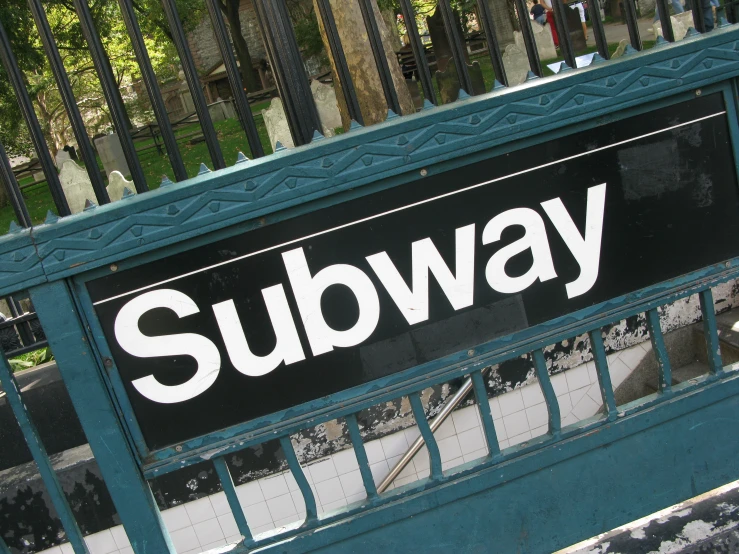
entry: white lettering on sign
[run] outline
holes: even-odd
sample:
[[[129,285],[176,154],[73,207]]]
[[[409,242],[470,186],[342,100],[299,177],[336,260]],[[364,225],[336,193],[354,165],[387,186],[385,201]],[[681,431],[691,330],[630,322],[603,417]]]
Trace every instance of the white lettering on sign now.
[[[346,264],[329,265],[312,275],[302,247],[281,254],[313,356],[361,344],[371,336],[380,321],[380,307],[378,293],[370,277],[360,268]],[[114,329],[116,338],[125,351],[136,357],[189,356],[195,359],[198,371],[187,382],[177,385],[163,385],[152,375],[133,380],[132,385],[145,397],[157,403],[176,403],[192,399],[205,391],[215,382],[221,367],[221,357],[215,344],[204,336],[190,333],[149,337],[140,332],[139,320],[148,311],[160,308],[172,309],[180,319],[200,312],[196,303],[184,293],[169,288],[142,293],[123,306],[116,317]],[[475,224],[455,229],[455,269],[453,274],[430,237],[411,243],[411,287],[407,284],[386,251],[365,258],[409,326],[429,320],[429,274],[433,275],[454,311],[473,305],[475,265]],[[500,241],[504,230],[513,226],[523,226],[524,236],[496,251],[487,263],[484,271],[488,285],[497,292],[511,294],[523,291],[538,281],[544,282],[557,278],[544,221],[537,211],[529,208],[514,208],[496,216],[483,227],[481,243],[487,245]],[[252,378],[266,375],[284,363],[288,365],[305,360],[305,355],[283,285],[279,284],[261,290],[275,337],[275,347],[269,355],[253,355],[233,300],[216,303],[212,307],[231,362],[236,370]],[[585,229],[582,235],[559,197],[545,202],[541,206],[579,265],[580,273],[577,279],[564,285],[569,299],[591,290],[597,280],[604,218],[606,183],[588,188]],[[326,321],[320,305],[323,293],[333,285],[342,285],[351,291],[359,308],[356,322],[347,330],[334,330]],[[508,260],[527,250],[531,251],[532,265],[522,276],[511,276],[505,271]]]

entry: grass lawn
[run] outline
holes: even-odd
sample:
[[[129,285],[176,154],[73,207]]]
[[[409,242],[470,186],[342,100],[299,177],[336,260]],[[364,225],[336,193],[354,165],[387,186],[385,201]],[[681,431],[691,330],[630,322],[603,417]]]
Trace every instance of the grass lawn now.
[[[251,158],[251,152],[238,120],[234,119],[218,122],[214,124],[226,163],[231,166],[235,161],[239,151]],[[152,189],[158,188],[163,175],[168,175],[172,180],[173,174],[166,154],[158,155],[156,148],[141,152],[139,158],[148,186]],[[27,207],[34,225],[42,223],[48,211],[56,212],[48,187],[45,182],[23,191]],[[205,141],[190,145],[188,139],[179,142],[180,151],[189,177],[197,176],[201,162],[213,169]],[[270,106],[268,101],[251,106],[265,155],[273,152],[260,111]],[[491,90],[495,76],[489,57],[483,55],[473,58],[480,63],[487,90]],[[10,205],[0,209],[0,234],[6,233],[11,221],[16,218]],[[200,132],[200,127],[198,123],[177,130],[179,136]],[[540,61],[544,76],[553,75],[547,65],[564,59],[560,57],[555,59]],[[139,151],[152,144],[152,139],[136,141],[136,147]],[[575,54],[580,55],[596,51],[596,47],[591,47]],[[644,49],[650,48],[654,45],[654,41],[644,41]],[[608,44],[611,54],[616,51],[618,44]],[[31,176],[19,182],[23,185],[34,181]],[[102,171],[102,165],[98,158],[98,165]]]

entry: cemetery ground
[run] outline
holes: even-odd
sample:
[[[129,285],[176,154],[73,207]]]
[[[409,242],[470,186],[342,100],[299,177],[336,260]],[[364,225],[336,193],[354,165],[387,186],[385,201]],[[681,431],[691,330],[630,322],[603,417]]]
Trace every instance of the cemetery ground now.
[[[228,119],[214,124],[227,166],[234,164],[239,151],[251,158],[251,151],[238,119]],[[136,146],[149,189],[158,189],[164,174],[172,178],[172,173],[166,153],[159,154],[155,148],[146,148],[154,143],[152,138],[136,142]],[[46,182],[22,190],[34,226],[41,224],[46,217],[48,211],[57,212]],[[201,162],[212,168],[206,144],[202,141],[192,144],[187,140],[178,142],[188,175],[192,177],[197,176]],[[271,154],[273,150],[260,111],[269,107],[269,102],[262,102],[251,107],[265,154]],[[489,58],[484,52],[471,58],[480,64],[487,90],[491,90],[495,75]],[[15,216],[11,205],[0,208],[0,233],[6,233]],[[177,130],[178,136],[199,134],[200,126],[197,122]],[[560,56],[554,59],[542,60],[541,64],[544,76],[554,75],[547,65],[564,59]],[[580,55],[595,52],[598,48],[589,45],[587,49],[576,53]],[[615,53],[619,42],[611,42],[608,47],[611,54]],[[651,48],[655,41],[643,41],[644,49]],[[20,181],[21,186],[33,181],[32,176]],[[103,170],[102,164],[98,158],[99,170]],[[607,25],[606,29],[614,27],[618,25]],[[82,164],[81,160],[76,163]]]

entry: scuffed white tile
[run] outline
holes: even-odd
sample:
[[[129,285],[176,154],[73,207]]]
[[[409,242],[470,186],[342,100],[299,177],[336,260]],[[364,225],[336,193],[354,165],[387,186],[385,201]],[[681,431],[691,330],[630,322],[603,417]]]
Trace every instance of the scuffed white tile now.
[[[430,464],[427,447],[423,446],[413,458],[412,462],[418,474],[421,470],[429,468]]]
[[[511,446],[519,444],[527,441],[531,439],[531,434],[530,432],[526,432],[521,434],[514,437],[509,438],[509,443]]]
[[[346,499],[343,498],[325,505],[324,509],[326,513],[334,512],[340,510],[345,507],[346,507],[347,503]]]
[[[408,428],[403,431],[406,437],[408,444],[412,445],[421,435],[417,425]]]
[[[638,345],[633,347],[625,349],[620,352],[619,359],[622,362],[633,371],[645,357],[646,353],[644,349]]]
[[[415,472],[413,465],[409,463],[405,467],[398,475],[398,477],[404,477],[410,474]],[[402,458],[402,456],[395,456],[387,460],[389,466],[392,470],[395,466]]]
[[[500,404],[501,413],[504,417],[524,409],[525,408],[520,390],[516,388],[515,390],[502,394],[497,397]]]
[[[294,491],[290,493],[293,500],[294,505],[298,514],[305,514],[306,510],[305,506],[305,502],[302,493],[299,491]],[[318,506],[320,507],[320,501],[316,498],[314,492],[314,497]]]
[[[341,499],[345,498],[340,479],[337,476],[328,480],[316,484],[316,487],[321,504],[325,508],[328,504],[333,503]]]
[[[368,460],[371,465],[379,462],[385,460],[385,454],[381,444],[380,440],[373,440],[365,443],[365,448]]]
[[[563,417],[562,420],[561,425],[563,428],[569,425],[575,424],[579,422],[579,420],[574,414],[570,413],[566,415],[568,416]]]
[[[508,440],[507,439],[505,440],[500,440],[499,442],[499,446],[500,450],[503,450],[510,447],[510,444]]]
[[[275,522],[275,528],[285,530],[288,528],[297,527],[299,523],[303,518],[299,518],[296,513],[292,515],[282,519]]]
[[[462,456],[462,452],[459,443],[459,441],[456,435],[451,436],[441,440],[437,440],[437,444],[440,452],[441,461],[443,463]]]
[[[358,462],[353,448],[350,448],[333,454],[334,465],[338,475],[342,475],[358,469]]]
[[[502,419],[502,414],[498,397],[493,398],[489,399],[489,404],[491,411],[491,413],[494,419]]]
[[[259,482],[255,480],[236,487],[236,492],[242,507],[246,507],[254,505],[264,501],[265,499],[262,491]]]
[[[572,410],[572,414],[579,419],[582,420],[589,418],[595,415],[600,408],[600,404],[595,403],[589,396],[585,395]]]
[[[452,418],[457,435],[466,431],[480,426],[480,420],[477,405],[472,405],[452,412]]]
[[[526,415],[530,429],[542,426],[547,424],[549,415],[546,404],[537,404],[537,405],[527,408]]]
[[[266,501],[271,517],[272,521],[276,522],[297,513],[295,505],[292,498],[292,496],[289,492],[285,494],[274,498],[269,499]],[[321,485],[315,485],[318,487]]]
[[[266,502],[261,502],[244,508],[244,513],[250,528],[255,529],[267,525],[272,525],[272,519]]]
[[[315,484],[322,482],[337,476],[337,472],[332,458],[328,457],[316,463],[313,463],[305,469],[309,470]]]
[[[569,394],[564,394],[557,397],[558,402],[560,410],[560,414],[563,418],[571,412],[572,408],[572,403]]]
[[[356,494],[348,496],[347,497],[347,505],[351,506],[351,505],[356,503],[360,503],[365,500],[366,500],[366,496],[365,492],[360,494]]]
[[[252,528],[252,533],[255,537],[262,534],[272,531],[275,527],[273,523],[263,525]]]
[[[125,530],[122,525],[118,525],[109,529],[117,546],[120,549],[131,546]]]
[[[129,546],[121,548],[118,552],[118,554],[135,554],[132,547]]]
[[[612,384],[614,391],[626,378],[631,373],[631,369],[624,363],[619,359],[612,362],[614,363],[609,363],[609,371],[611,378]]]
[[[380,440],[386,459],[389,459],[394,457],[401,456],[408,450],[408,444],[404,431],[393,433],[381,438]]]
[[[598,384],[597,370],[594,362],[591,361],[586,363],[586,365],[588,372],[589,379],[591,384]]]
[[[114,539],[110,531],[106,529],[100,532],[89,535],[84,538],[85,541],[91,554],[110,554],[118,551],[119,548]]]
[[[418,476],[414,472],[414,474],[401,478],[400,477],[395,479],[394,483],[396,487],[400,487],[410,483],[414,483],[418,481]]]
[[[546,435],[548,432],[548,425],[542,425],[544,426],[537,427],[531,430],[531,437],[534,438],[539,436]]]
[[[524,406],[527,408],[544,402],[545,400],[538,381],[537,381],[520,388]]]
[[[602,405],[602,396],[599,384],[597,382],[588,389],[588,396],[594,401],[600,405]]]
[[[184,505],[191,522],[194,524],[207,520],[215,518],[216,514],[208,497],[204,497]]]
[[[279,474],[273,476],[267,477],[259,480],[259,484],[265,499],[266,500],[287,494],[289,491],[284,475]]]
[[[381,461],[370,465],[370,469],[375,483],[377,486],[388,475],[390,470],[386,460]]]
[[[171,533],[170,536],[173,544],[178,553],[182,552],[186,552],[193,549],[199,549],[201,545],[198,540],[195,531],[192,527],[187,527]]]
[[[507,416],[504,416],[503,420],[505,425],[507,437],[512,437],[530,430],[525,410],[522,410]]]
[[[586,395],[591,386],[589,385],[575,390],[571,390],[570,395],[571,401],[573,406],[576,406],[579,401]]]
[[[495,419],[494,422],[494,426],[498,440],[504,440],[508,437],[503,420],[504,419]]]
[[[186,527],[191,527],[192,523],[188,515],[184,505],[180,505],[160,512],[166,527],[170,533]]]
[[[442,463],[442,471],[446,471],[452,468],[460,465],[464,463],[464,460],[462,456],[455,458]]]
[[[217,519],[223,533],[225,537],[230,537],[234,535],[239,535],[239,531],[233,514],[229,513],[219,516]]]
[[[207,554],[208,551],[214,549],[224,546],[228,544],[225,538],[221,539],[202,545],[202,552]]]
[[[463,456],[479,450],[487,451],[486,444],[483,434],[480,427],[474,427],[459,434],[458,437],[459,445]]]
[[[348,496],[352,496],[358,494],[366,494],[360,471],[358,469],[340,476],[339,477],[344,494]]]
[[[486,457],[488,454],[487,448],[471,452],[463,456],[465,464],[466,463],[476,460],[479,460]]]
[[[434,433],[434,436],[438,441],[452,436],[456,434],[456,430],[454,426],[453,422],[451,418],[447,418],[441,425]]]
[[[194,525],[193,527],[201,545],[205,545],[218,540],[225,540],[225,534],[224,534],[217,518],[213,518],[213,519],[201,522]]]
[[[564,372],[565,377],[566,376],[568,388],[570,392],[584,387],[590,385],[590,380],[585,363]]]
[[[567,383],[567,379],[563,372],[555,375],[551,376],[550,380],[556,396],[560,396],[565,394],[569,392],[568,384]]]

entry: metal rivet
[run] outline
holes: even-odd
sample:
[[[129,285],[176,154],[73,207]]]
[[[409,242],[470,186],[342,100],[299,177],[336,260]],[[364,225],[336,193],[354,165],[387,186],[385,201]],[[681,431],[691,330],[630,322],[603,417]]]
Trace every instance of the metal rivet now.
[[[112,368],[113,366],[113,362],[111,358],[107,357],[106,356],[103,360],[104,366],[108,369]]]
[[[467,351],[468,356],[473,356],[474,354],[474,350],[471,349]]]
[[[181,452],[183,450],[182,446],[179,445],[175,447],[175,449],[177,452]]]
[[[422,169],[421,168],[420,175],[424,177],[427,176],[428,172],[426,168]]]
[[[696,96],[701,96],[702,93],[701,89],[697,89],[695,93]]]
[[[118,270],[118,268],[117,264],[111,264],[110,266],[110,270],[114,272]]]

